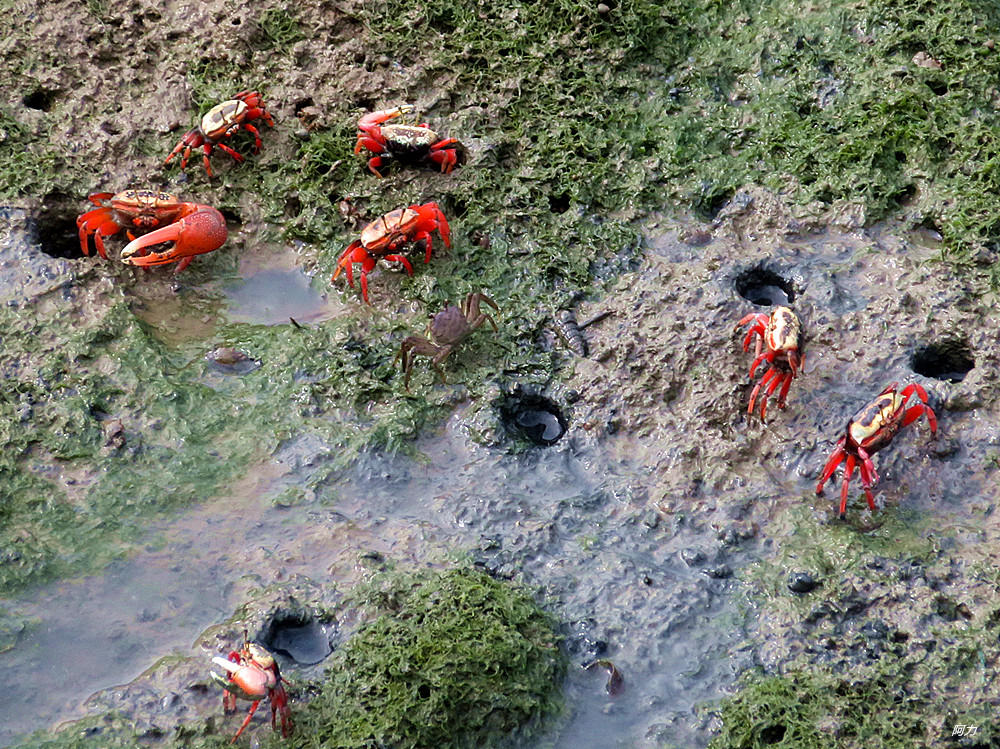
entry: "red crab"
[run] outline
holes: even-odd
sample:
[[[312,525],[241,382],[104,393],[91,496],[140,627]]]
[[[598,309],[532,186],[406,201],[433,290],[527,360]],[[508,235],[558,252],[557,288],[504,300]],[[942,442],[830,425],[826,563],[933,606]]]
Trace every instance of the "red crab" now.
[[[226,676],[211,671],[212,679],[224,689],[223,702],[225,715],[235,713],[237,697],[251,702],[250,710],[230,743],[234,743],[249,723],[261,701],[266,697],[270,704],[272,729],[277,730],[276,719],[280,713],[282,737],[291,735],[293,728],[287,695],[278,666],[273,656],[265,649],[257,644],[245,641],[240,650],[230,652],[228,658],[216,657],[212,661],[226,671]]]
[[[204,151],[204,167],[209,177],[213,176],[209,158],[214,146],[231,155],[237,162],[242,162],[245,158],[220,140],[229,138],[241,130],[247,130],[255,137],[254,153],[258,153],[262,145],[259,131],[250,121],[261,119],[273,128],[274,122],[259,93],[255,91],[242,91],[230,100],[224,101],[209,110],[202,118],[199,125],[186,133],[165,160],[164,164],[169,163],[173,157],[182,151],[181,168],[186,168],[192,149],[202,147]]]
[[[872,401],[856,413],[848,422],[845,433],[838,441],[823,470],[816,488],[816,493],[821,495],[824,485],[841,463],[846,460],[839,513],[841,518],[845,517],[849,482],[857,463],[869,507],[872,511],[876,510],[872,491],[879,479],[871,458],[873,454],[885,447],[901,429],[926,414],[931,430],[932,437],[936,435],[937,421],[934,412],[927,404],[927,393],[921,385],[913,383],[898,391],[898,382],[893,382]],[[907,399],[915,393],[921,402],[906,408]]]
[[[761,407],[761,420],[766,421],[767,398],[780,386],[777,404],[779,408],[784,408],[787,394],[792,380],[797,374],[804,360],[804,355],[800,352],[799,339],[801,326],[795,314],[788,307],[776,306],[770,316],[761,313],[749,314],[740,320],[737,327],[752,323],[743,341],[743,349],[747,351],[753,338],[757,335],[755,357],[750,367],[749,374],[751,380],[758,366],[766,361],[770,366],[752,391],[747,412],[752,415],[758,392],[766,384]]]
[[[421,205],[414,205],[389,212],[363,228],[359,239],[351,243],[341,255],[331,281],[335,281],[344,269],[350,285],[353,286],[353,263],[362,263],[361,280],[362,295],[365,302],[370,304],[367,292],[367,275],[375,266],[378,258],[401,262],[410,276],[413,272],[412,266],[405,256],[394,253],[406,243],[424,241],[426,246],[425,263],[430,263],[432,248],[431,232],[438,230],[446,248],[450,248],[450,229],[447,221],[436,202],[431,202]]]
[[[84,213],[77,218],[81,249],[85,255],[89,255],[88,237],[92,236],[98,252],[103,259],[107,257],[104,238],[125,229],[130,242],[121,251],[121,260],[139,266],[151,266],[178,262],[177,273],[186,268],[195,255],[211,252],[221,246],[228,236],[225,220],[221,213],[211,206],[182,201],[175,195],[154,190],[127,190],[119,193],[96,193],[89,196],[90,202],[99,207]],[[145,247],[173,241],[173,246],[162,252],[147,253]]]
[[[431,164],[439,166],[442,173],[448,173],[464,159],[464,150],[456,138],[442,138],[424,123],[417,125],[383,124],[395,118],[413,111],[414,107],[410,105],[402,105],[393,109],[377,111],[363,116],[359,121],[355,154],[361,153],[362,147],[375,155],[368,162],[369,170],[378,177],[384,176],[377,170],[383,164],[394,159],[411,164]]]

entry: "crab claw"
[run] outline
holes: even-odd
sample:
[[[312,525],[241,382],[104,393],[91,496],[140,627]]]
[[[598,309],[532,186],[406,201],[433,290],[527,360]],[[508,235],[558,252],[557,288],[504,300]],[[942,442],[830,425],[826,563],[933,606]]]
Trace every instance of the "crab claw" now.
[[[213,251],[224,243],[228,235],[225,220],[221,213],[210,206],[190,203],[191,209],[178,220],[171,224],[141,236],[128,243],[121,252],[123,262],[143,267],[154,266],[178,262],[177,273],[187,267],[193,256]],[[166,251],[146,253],[144,248],[171,241],[175,244]]]
[[[217,656],[212,659],[213,663],[223,669],[228,673],[235,673],[240,670],[242,666],[225,658],[219,657]],[[213,677],[216,678],[227,678],[226,677],[213,673]]]
[[[358,126],[362,129],[368,128],[381,124],[397,117],[411,113],[416,109],[413,105],[404,104],[391,109],[377,111],[364,115],[359,121]]]

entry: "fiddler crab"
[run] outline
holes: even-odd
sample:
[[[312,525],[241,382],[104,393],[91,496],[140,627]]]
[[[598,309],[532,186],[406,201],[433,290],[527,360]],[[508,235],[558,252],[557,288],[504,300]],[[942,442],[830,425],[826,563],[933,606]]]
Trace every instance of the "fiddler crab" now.
[[[154,190],[134,189],[116,193],[96,193],[89,196],[90,202],[99,207],[86,212],[76,218],[81,248],[85,255],[90,255],[88,238],[93,237],[94,244],[102,259],[107,257],[104,239],[125,229],[130,242],[120,251],[123,262],[142,267],[154,266],[178,262],[176,273],[190,265],[193,256],[213,251],[224,243],[228,234],[225,219],[219,211],[208,205],[182,201],[175,195]],[[160,252],[147,252],[147,247],[168,242],[175,243],[169,248]]]
[[[342,271],[346,271],[348,282],[353,287],[353,264],[358,263],[362,264],[361,279],[362,298],[369,304],[367,275],[375,266],[379,258],[400,262],[412,277],[413,269],[409,259],[395,252],[407,243],[425,241],[425,264],[430,262],[432,251],[431,233],[437,229],[446,248],[450,248],[450,230],[447,220],[435,201],[419,205],[394,210],[380,217],[363,228],[359,239],[351,243],[341,255],[331,281],[335,281]]]
[[[368,169],[378,177],[383,177],[378,168],[392,160],[410,164],[439,166],[441,172],[447,174],[464,159],[464,150],[456,138],[442,138],[424,123],[418,125],[384,124],[396,118],[414,111],[414,106],[402,105],[392,109],[376,111],[365,115],[358,122],[358,134],[354,151],[356,155],[365,149],[374,155],[368,161]]]
[[[845,518],[849,481],[857,464],[869,507],[873,512],[876,508],[872,491],[879,481],[871,456],[889,444],[900,430],[926,414],[932,437],[936,435],[937,423],[935,413],[927,404],[928,396],[922,385],[911,383],[899,391],[897,382],[893,382],[849,420],[844,435],[840,437],[821,474],[816,489],[816,494],[821,494],[825,484],[840,464],[846,461],[842,486],[839,513],[841,519]],[[907,407],[907,401],[914,393],[921,402]]]
[[[209,177],[213,176],[209,158],[214,147],[218,147],[238,162],[242,162],[245,157],[221,141],[234,135],[242,129],[251,133],[255,139],[254,153],[259,153],[262,143],[258,129],[251,122],[260,119],[273,128],[274,122],[259,93],[255,91],[243,91],[236,94],[233,99],[221,102],[208,111],[201,119],[199,125],[187,132],[164,161],[164,165],[168,164],[178,153],[183,152],[180,164],[182,169],[186,168],[192,149],[203,147],[203,161],[205,170]]]
[[[278,666],[273,656],[263,647],[245,640],[239,651],[230,651],[228,658],[214,657],[213,663],[225,670],[225,675],[211,672],[212,679],[224,689],[223,702],[224,712],[228,715],[236,712],[236,699],[251,701],[250,710],[230,743],[235,743],[250,721],[261,701],[266,697],[270,702],[272,730],[277,730],[277,717],[280,713],[282,737],[291,735],[293,728],[287,695]]]
[[[405,373],[404,386],[408,389],[413,362],[417,355],[431,356],[431,363],[444,384],[445,378],[441,363],[457,345],[485,322],[489,322],[495,332],[499,329],[490,314],[480,311],[480,304],[484,303],[499,312],[499,307],[491,298],[480,292],[473,292],[466,296],[460,307],[449,304],[440,312],[433,316],[428,327],[429,334],[432,340],[422,336],[409,336],[402,343],[393,364],[402,359],[402,368]]]
[[[748,371],[751,380],[757,368],[765,361],[770,366],[752,391],[747,412],[752,415],[758,394],[765,385],[760,412],[761,420],[765,422],[768,398],[780,387],[777,403],[779,408],[784,408],[789,387],[802,365],[804,358],[799,343],[801,327],[797,316],[788,307],[776,306],[770,316],[762,313],[750,313],[740,320],[737,327],[751,323],[743,342],[743,350],[748,351],[752,340],[756,337],[755,357]]]

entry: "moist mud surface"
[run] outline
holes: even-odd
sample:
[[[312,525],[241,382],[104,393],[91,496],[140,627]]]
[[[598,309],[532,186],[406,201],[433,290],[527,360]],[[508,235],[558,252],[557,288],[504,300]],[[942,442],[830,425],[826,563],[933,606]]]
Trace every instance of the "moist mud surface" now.
[[[603,77],[624,59],[577,62],[574,53],[653,32],[602,25],[635,21],[640,6],[587,10],[579,27],[513,40],[532,49],[523,60],[565,59],[567,67],[511,70],[494,48],[464,42],[448,8],[432,7],[433,35],[417,6],[389,19],[356,3],[287,5],[221,0],[207,3],[53,3],[27,11],[28,37],[9,24],[7,72],[16,80],[0,113],[0,143],[14,170],[0,168],[0,286],[3,395],[0,525],[0,665],[11,686],[0,701],[0,746],[36,745],[68,721],[104,720],[150,744],[167,744],[180,726],[228,737],[209,667],[248,631],[266,642],[293,683],[321,678],[328,658],[360,622],[344,596],[376,570],[471,563],[528,586],[559,622],[569,662],[564,717],[538,746],[702,746],[727,735],[726,696],[754,694],[747,677],[859,679],[894,685],[923,710],[913,745],[951,737],[951,722],[987,710],[998,701],[996,469],[1000,462],[993,252],[963,242],[963,266],[941,261],[948,248],[923,214],[871,225],[865,205],[839,199],[795,207],[788,195],[705,182],[695,206],[711,209],[712,221],[640,209],[671,180],[666,130],[645,127],[686,94],[652,69],[628,70],[656,89],[647,112],[627,92],[620,111],[601,104],[636,79]],[[83,257],[74,220],[90,193],[153,185],[217,206],[228,220],[228,243],[179,274],[128,268],[116,260],[124,237],[109,238],[110,258]],[[871,512],[855,472],[844,519],[839,519],[840,469],[817,497],[816,479],[852,415],[892,383],[922,385],[938,421],[936,437],[922,414],[873,457],[880,480]],[[379,181],[352,152],[358,115],[410,101],[437,127],[461,138],[469,158],[450,175],[392,164]],[[371,306],[332,269],[364,224],[392,209],[437,200],[452,221],[450,250],[437,231],[432,263],[416,243],[413,277],[381,261],[369,276]],[[765,424],[747,405],[754,386],[741,318],[789,306],[801,320],[803,362],[782,409],[771,395]],[[248,86],[263,89],[277,126],[261,125],[262,152],[246,132],[231,140],[244,164],[215,149],[211,180],[196,149],[185,172],[164,156],[213,104]],[[499,301],[497,333],[484,324],[444,360],[445,383],[421,356],[408,390],[393,356],[435,311],[477,289]],[[766,744],[795,723],[786,715],[754,734]],[[250,728],[254,740],[270,731],[263,709]],[[821,735],[847,735],[821,715]],[[562,86],[557,107],[538,92]],[[310,696],[292,689],[293,713]]]

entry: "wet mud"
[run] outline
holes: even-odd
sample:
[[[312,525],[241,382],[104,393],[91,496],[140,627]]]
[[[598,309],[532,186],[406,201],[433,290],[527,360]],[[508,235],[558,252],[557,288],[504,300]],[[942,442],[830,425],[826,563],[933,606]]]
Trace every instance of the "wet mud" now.
[[[454,359],[494,356],[487,398],[451,381],[431,391],[452,415],[417,441],[417,458],[367,451],[346,470],[338,460],[346,446],[310,429],[262,441],[249,468],[208,500],[156,518],[101,573],[42,586],[0,601],[0,669],[15,688],[0,696],[0,746],[16,746],[26,734],[107,710],[119,711],[151,745],[185,723],[217,715],[220,734],[232,730],[208,677],[211,658],[237,646],[245,628],[269,646],[292,681],[320,677],[326,656],[357,626],[359,614],[342,602],[351,587],[382,566],[446,566],[459,557],[527,585],[559,620],[572,667],[565,686],[567,715],[542,746],[705,746],[719,726],[708,705],[737,689],[737,676],[756,669],[774,675],[818,665],[843,672],[892,659],[913,664],[913,682],[933,687],[939,662],[924,659],[939,636],[992,621],[999,528],[995,474],[1000,461],[995,303],[975,266],[962,276],[938,260],[943,247],[931,233],[888,224],[866,227],[864,209],[850,205],[833,214],[788,205],[777,195],[750,189],[731,196],[711,222],[661,215],[637,219],[643,243],[594,260],[590,272],[607,280],[607,293],[566,293],[568,310],[551,310],[552,330],[538,331],[538,344],[557,366],[531,379],[506,373],[501,348],[467,346]],[[263,31],[243,1],[157,7],[137,2],[113,16],[115,37],[90,31],[73,3],[52,3],[53,17],[35,20],[39,44],[75,51],[72,65],[41,61],[31,73],[39,88],[22,101],[40,132],[42,114],[59,100],[64,115],[52,135],[73,162],[106,164],[101,185],[34,196],[0,210],[0,303],[43,319],[68,306],[83,318],[100,317],[120,301],[168,355],[179,381],[232,396],[241,408],[255,405],[241,385],[267,363],[268,351],[251,346],[255,332],[396,311],[427,312],[398,293],[402,275],[379,269],[372,276],[376,312],[361,307],[355,294],[332,292],[316,249],[279,241],[257,201],[231,193],[233,165],[215,153],[219,182],[205,182],[198,153],[184,174],[160,169],[162,142],[180,138],[213,82],[195,84],[168,44],[224,51],[225,62],[252,68]],[[293,41],[291,55],[277,57],[268,92],[285,127],[265,130],[265,149],[247,164],[265,174],[298,153],[296,141],[398,94],[417,92],[421,109],[449,110],[436,70],[366,56],[357,7],[340,14],[303,6],[300,22],[316,39]],[[230,241],[177,277],[81,258],[74,221],[88,191],[153,181],[227,207]],[[934,440],[920,418],[877,455],[877,512],[869,512],[855,475],[845,521],[837,517],[841,473],[817,496],[816,477],[851,415],[893,381],[925,386],[940,426]],[[781,410],[772,401],[766,424],[748,410],[752,353],[743,351],[740,318],[787,304],[802,320],[804,364]],[[78,507],[100,477],[33,446],[24,459]],[[146,413],[97,414],[107,454],[132,456],[160,419]],[[327,413],[304,385],[302,399],[288,407],[354,424],[380,406]],[[508,167],[503,145],[464,138],[474,167]],[[448,262],[473,264],[477,250],[506,239],[500,230],[455,250]],[[971,686],[979,672],[953,694],[966,705],[996,700],[995,693]],[[442,128],[488,120],[489,108],[478,105],[453,114]],[[366,222],[346,195],[330,195],[355,231]],[[366,353],[364,322],[336,342]],[[306,362],[292,376],[306,386],[326,375]],[[305,222],[297,195],[287,195],[287,220]],[[413,177],[413,195],[443,177],[432,172]],[[552,212],[570,212],[569,198],[555,196]],[[412,179],[392,170],[382,188]],[[269,731],[263,709],[250,730]],[[93,366],[113,371],[112,355]]]
[[[842,232],[816,227],[748,241],[733,218],[700,227],[664,219],[649,222],[645,262],[608,295],[581,303],[581,318],[609,309],[613,313],[586,328],[590,358],[565,352],[569,378],[546,393],[508,391],[490,412],[460,407],[440,432],[420,440],[421,460],[370,455],[345,473],[329,470],[330,446],[315,438],[291,439],[226,496],[151,529],[145,548],[100,575],[5,603],[27,626],[0,659],[26,698],[6,711],[3,741],[99,707],[131,708],[133,719],[149,728],[217,710],[217,694],[202,685],[209,657],[239,635],[237,609],[258,590],[302,583],[328,606],[373,563],[440,564],[460,549],[494,573],[534,584],[564,624],[566,648],[576,666],[565,685],[570,712],[555,745],[578,746],[581,741],[704,744],[712,719],[695,708],[726,694],[738,673],[757,663],[777,671],[800,654],[803,631],[795,615],[747,621],[743,601],[757,564],[797,544],[795,524],[837,525],[838,474],[821,498],[813,492],[818,472],[847,418],[890,381],[921,382],[941,425],[934,441],[922,421],[907,428],[875,458],[881,477],[875,515],[866,510],[859,485],[851,491],[846,528],[875,535],[887,519],[908,518],[950,540],[956,559],[987,561],[998,529],[987,509],[996,502],[987,474],[996,427],[981,416],[996,405],[995,348],[977,301],[942,275],[932,252],[888,227]],[[767,425],[746,412],[749,361],[736,323],[745,313],[769,309],[765,301],[791,304],[804,323],[806,366],[792,384],[786,409],[771,408]],[[290,617],[284,625],[259,625],[293,679],[298,669],[321,662],[334,624]],[[529,449],[510,429],[511,420],[525,430],[523,413],[552,412],[557,401],[561,440],[538,439]],[[941,607],[939,583],[888,604],[874,595],[869,605],[888,623],[914,606]],[[939,341],[949,351],[957,339],[963,358],[951,360],[933,377],[914,371],[919,352]],[[819,585],[804,569],[780,569],[781,584],[805,593]],[[609,695],[606,669],[586,668],[598,660],[612,662],[622,683]],[[762,289],[782,290],[764,300]],[[320,596],[315,580],[331,589]]]

